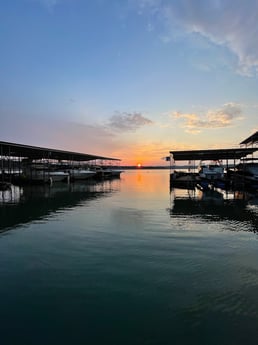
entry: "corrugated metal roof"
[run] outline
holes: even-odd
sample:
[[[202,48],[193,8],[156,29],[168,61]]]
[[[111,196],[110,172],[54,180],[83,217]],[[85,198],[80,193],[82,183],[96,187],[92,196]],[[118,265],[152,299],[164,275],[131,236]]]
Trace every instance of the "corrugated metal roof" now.
[[[203,150],[199,150],[177,151],[170,151],[170,153],[175,161],[180,161],[186,160],[184,161],[195,160],[220,160],[235,159],[239,159],[246,156],[251,154],[258,150],[258,148],[236,148],[234,149],[219,149]]]
[[[14,143],[8,142],[0,141],[0,156],[20,157],[24,158],[33,159],[53,159],[57,160],[78,161],[84,161],[99,160],[97,159],[104,160],[113,160],[120,161],[120,159],[101,156],[95,155],[76,152],[60,150],[56,149],[32,146]]]

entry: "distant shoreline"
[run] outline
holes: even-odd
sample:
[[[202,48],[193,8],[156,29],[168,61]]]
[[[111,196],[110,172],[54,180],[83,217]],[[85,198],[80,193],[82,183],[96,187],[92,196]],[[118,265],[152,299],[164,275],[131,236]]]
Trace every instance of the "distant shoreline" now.
[[[143,166],[139,167],[135,166],[121,166],[117,167],[120,169],[131,170],[154,169],[171,169],[169,170],[184,169],[191,170],[199,168],[198,167],[198,165],[193,166],[185,165],[179,166],[181,165],[176,166],[172,165],[170,166]],[[233,164],[229,164],[228,163],[228,167],[234,167],[234,165]],[[224,165],[225,169],[227,166],[225,165]]]
[[[120,169],[131,170],[141,170],[146,169],[144,170],[149,169],[170,169],[170,167],[168,166],[143,166],[139,167],[135,166],[119,166]]]

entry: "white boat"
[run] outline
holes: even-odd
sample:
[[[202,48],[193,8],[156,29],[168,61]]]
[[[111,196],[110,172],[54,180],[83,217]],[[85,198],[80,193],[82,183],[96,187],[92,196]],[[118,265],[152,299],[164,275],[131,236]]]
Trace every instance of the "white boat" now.
[[[219,161],[213,161],[208,164],[201,161],[199,166],[198,171],[200,178],[203,179],[210,181],[219,180],[223,180],[224,176],[224,168]]]
[[[119,169],[114,168],[110,168],[105,166],[92,166],[91,169],[93,171],[96,173],[96,177],[99,178],[115,178],[115,177],[119,178],[121,173],[124,171]]]
[[[27,171],[25,173],[26,178],[31,181],[33,182],[44,183],[49,183],[56,182],[67,181],[69,177],[69,173],[68,172],[56,171],[52,171],[33,169],[27,169]]]
[[[51,171],[53,172],[49,172],[49,178],[52,179],[52,183],[53,182],[68,181],[67,180],[69,176],[69,173],[60,171]],[[49,181],[51,182],[51,180]]]
[[[95,173],[97,172],[87,169],[72,169],[74,170],[70,170],[69,175],[70,173],[70,178],[73,180],[84,180],[92,177],[97,174]]]
[[[120,175],[123,171],[124,170],[114,169],[108,168],[104,168],[103,170],[105,175],[112,177],[120,177]]]

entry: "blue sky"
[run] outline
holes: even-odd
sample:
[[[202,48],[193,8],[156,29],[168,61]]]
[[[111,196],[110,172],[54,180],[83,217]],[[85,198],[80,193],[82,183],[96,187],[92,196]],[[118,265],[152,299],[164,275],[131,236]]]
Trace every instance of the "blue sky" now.
[[[258,101],[258,0],[176,0],[25,0],[0,0],[0,42],[1,46],[0,71],[0,140],[64,149],[121,158],[124,164],[165,164],[160,158],[168,155],[170,150],[235,147],[244,139],[258,129],[257,121]]]

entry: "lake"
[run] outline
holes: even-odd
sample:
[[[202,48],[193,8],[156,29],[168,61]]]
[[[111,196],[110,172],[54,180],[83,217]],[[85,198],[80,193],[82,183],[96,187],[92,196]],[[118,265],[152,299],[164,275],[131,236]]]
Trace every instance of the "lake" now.
[[[258,197],[249,194],[216,190],[208,192],[170,188],[169,170],[125,170],[120,178],[109,181],[66,184],[61,182],[51,186],[13,187],[11,191],[0,192],[0,345],[30,344],[35,345],[69,344],[142,345],[200,344],[241,345],[258,344],[258,237]]]

